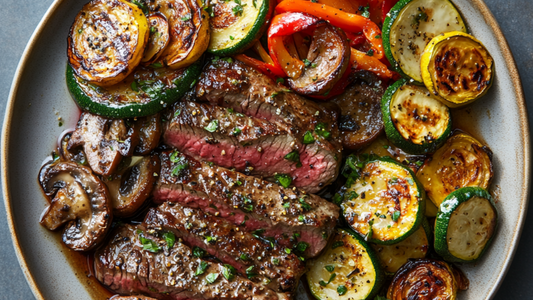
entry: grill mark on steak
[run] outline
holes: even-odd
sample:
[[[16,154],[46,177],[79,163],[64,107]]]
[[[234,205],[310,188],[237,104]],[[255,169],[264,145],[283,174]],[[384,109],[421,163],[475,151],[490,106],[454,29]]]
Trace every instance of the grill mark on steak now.
[[[258,118],[246,116],[221,107],[203,103],[183,102],[175,105],[173,116],[165,127],[164,138],[165,143],[198,159],[207,160],[224,167],[233,168],[246,173],[265,177],[272,177],[277,173],[288,174],[292,177],[294,186],[302,187],[309,192],[316,192],[331,182],[337,175],[341,153],[324,148],[320,141],[305,146],[302,142],[303,137],[292,133],[290,128],[285,125],[277,125]],[[296,162],[287,160],[285,156],[294,151],[299,152],[301,167]],[[212,122],[218,122],[215,130],[206,130]]]
[[[196,208],[223,218],[239,226],[240,230],[251,231],[259,229],[265,229],[265,236],[274,237],[282,246],[291,247],[295,244],[289,239],[296,233],[301,235],[300,241],[306,242],[310,245],[303,257],[315,257],[326,245],[327,239],[331,234],[339,216],[339,207],[313,194],[308,194],[296,188],[285,188],[273,183],[204,162],[200,162],[185,154],[169,151],[164,151],[160,154],[161,162],[161,172],[153,194],[155,203],[161,203],[165,201],[178,202],[184,206]],[[179,172],[171,173],[187,163],[187,167]]]
[[[190,247],[196,246],[206,250],[209,254],[218,258],[224,263],[232,265],[242,275],[246,275],[246,270],[253,265],[253,271],[259,275],[250,279],[255,282],[270,282],[267,286],[278,292],[294,292],[300,277],[305,271],[305,266],[294,253],[287,254],[283,248],[277,244],[275,240],[268,237],[259,231],[252,233],[242,231],[236,226],[223,219],[205,213],[196,209],[188,208],[175,203],[168,202],[150,210],[145,218],[143,225],[148,229],[170,231],[180,238]],[[210,237],[211,241],[207,241],[206,237]]]
[[[143,230],[140,226],[123,225],[115,230],[109,243],[95,252],[95,277],[105,286],[117,293],[125,295],[131,295],[141,293],[160,299],[184,300],[189,299],[228,299],[268,300],[289,299],[288,295],[281,293],[277,293],[261,285],[239,276],[230,281],[222,276],[223,265],[209,260],[205,273],[195,276],[196,271],[202,260],[193,256],[191,249],[185,245],[177,241],[172,248],[168,249],[165,242],[153,236],[149,237],[163,249],[154,254],[143,249],[137,230]],[[216,281],[210,284],[206,281],[206,277],[213,272],[218,274]]]

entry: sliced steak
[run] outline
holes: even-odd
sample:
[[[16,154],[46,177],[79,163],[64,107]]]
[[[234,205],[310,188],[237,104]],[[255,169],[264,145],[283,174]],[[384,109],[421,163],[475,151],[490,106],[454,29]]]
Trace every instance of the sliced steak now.
[[[267,177],[272,177],[276,174],[287,174],[291,176],[293,185],[304,189],[309,192],[316,192],[331,182],[336,176],[338,169],[341,154],[326,148],[318,142],[309,144],[303,144],[301,135],[291,133],[291,128],[284,123],[274,124],[259,118],[247,116],[222,107],[204,103],[183,102],[175,105],[172,119],[168,122],[164,135],[165,142],[181,151],[198,159],[210,161],[220,166],[236,169],[245,173]],[[326,146],[332,146],[326,140]]]
[[[265,236],[263,230],[257,230],[252,233],[242,231],[234,224],[223,219],[203,212],[197,209],[183,207],[182,205],[172,202],[167,202],[156,208],[151,209],[146,216],[143,225],[149,230],[170,231],[177,237],[182,239],[184,243],[190,247],[199,247],[206,250],[209,254],[216,257],[226,264],[232,265],[241,276],[252,275],[250,279],[255,282],[264,283],[275,291],[294,293],[300,277],[305,271],[305,264],[297,257],[298,249],[291,249],[287,251],[277,243],[274,238]],[[308,245],[302,242],[297,248],[307,249]]]
[[[165,201],[177,202],[186,207],[199,208],[203,211],[225,219],[239,226],[240,230],[249,232],[261,229],[265,230],[264,235],[270,237],[274,237],[281,246],[292,247],[299,241],[308,243],[309,247],[303,257],[313,257],[319,254],[327,243],[327,239],[331,234],[339,216],[339,207],[317,196],[295,188],[284,188],[276,184],[221,167],[216,166],[211,163],[198,161],[191,157],[175,151],[165,151],[160,154],[161,162],[161,172],[153,194],[155,203],[161,203]],[[295,234],[300,237],[296,242],[293,238]]]
[[[341,114],[339,122],[339,129],[341,136],[343,147],[347,149],[359,149],[369,144],[377,138],[383,131],[384,127],[382,119],[381,104],[382,97],[386,88],[385,83],[372,73],[365,71],[360,71],[353,75],[353,81],[344,92],[344,93],[332,99],[332,102],[337,104],[341,109]]]
[[[275,292],[240,276],[236,276],[230,281],[223,276],[224,265],[215,262],[203,260],[194,256],[190,248],[176,241],[171,248],[165,241],[151,236],[147,240],[141,228],[129,225],[123,225],[116,229],[106,247],[101,248],[95,252],[95,276],[101,283],[112,291],[124,295],[134,295],[140,293],[159,299],[183,300],[188,299],[231,299],[268,300],[289,299],[287,295]]]

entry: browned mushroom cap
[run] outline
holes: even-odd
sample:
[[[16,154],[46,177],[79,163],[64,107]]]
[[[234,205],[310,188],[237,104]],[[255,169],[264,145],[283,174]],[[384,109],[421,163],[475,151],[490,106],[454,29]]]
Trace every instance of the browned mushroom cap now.
[[[376,76],[369,72],[361,71],[353,75],[354,80],[342,94],[332,99],[332,102],[336,103],[342,109],[339,125],[340,135],[344,149],[358,149],[369,144],[377,138],[383,131],[384,127],[382,119],[381,106],[381,100],[385,90],[382,81]]]
[[[61,161],[66,162],[70,162],[68,161],[79,163],[77,164],[87,165],[87,160],[84,151],[80,147],[73,149],[68,150],[68,144],[72,135],[72,131],[64,135],[61,139],[60,143],[59,152],[61,159]]]
[[[63,242],[71,249],[78,251],[86,251],[95,247],[104,237],[111,223],[112,216],[107,187],[93,174],[89,168],[72,162],[61,162],[53,164],[45,165],[41,170],[39,178],[42,189],[49,198],[53,198],[50,204],[43,213],[40,223],[52,231],[67,223],[63,233]]]
[[[322,26],[320,26],[315,29],[309,51],[307,57],[306,67],[302,75],[296,79],[290,78],[288,80],[290,87],[298,93],[308,95],[322,95],[332,88],[340,79],[348,67],[350,58],[350,47],[345,33],[341,30],[327,23]]]
[[[161,120],[160,113],[154,115],[141,118],[137,121],[139,129],[139,144],[135,147],[134,152],[135,155],[147,155],[158,146],[162,131]]]
[[[120,217],[128,217],[134,215],[143,205],[150,195],[160,170],[160,158],[156,155],[142,157],[132,157],[130,165],[108,179],[104,179],[109,190],[113,208],[113,215]]]
[[[112,174],[121,160],[122,156],[130,156],[132,153],[138,139],[136,132],[133,128],[127,128],[124,120],[116,119],[107,119],[100,116],[84,112],[81,116],[76,128],[71,137],[67,147],[69,151],[79,146],[83,146],[86,157],[90,167],[97,174],[106,176]]]

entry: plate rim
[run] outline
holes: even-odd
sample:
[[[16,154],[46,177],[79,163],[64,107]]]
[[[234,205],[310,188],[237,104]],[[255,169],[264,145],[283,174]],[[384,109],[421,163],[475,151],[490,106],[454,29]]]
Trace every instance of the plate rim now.
[[[523,143],[523,156],[524,160],[523,179],[519,217],[514,228],[513,237],[510,248],[506,255],[504,264],[498,275],[496,282],[489,290],[489,298],[492,299],[501,285],[510,267],[519,244],[527,212],[530,191],[531,161],[529,122],[524,94],[518,70],[512,52],[502,31],[494,16],[483,0],[469,0],[481,13],[485,21],[491,29],[502,51],[503,56],[512,81],[519,110],[519,121]],[[34,296],[40,300],[45,300],[29,268],[22,251],[12,215],[12,210],[9,187],[9,180],[7,176],[9,164],[7,152],[9,143],[11,119],[16,95],[18,91],[21,77],[30,55],[34,50],[36,42],[50,19],[54,16],[58,9],[66,0],[54,0],[37,26],[30,38],[23,52],[14,75],[9,94],[3,123],[1,145],[1,171],[3,191],[3,196],[7,217],[7,221],[15,252],[20,266]]]

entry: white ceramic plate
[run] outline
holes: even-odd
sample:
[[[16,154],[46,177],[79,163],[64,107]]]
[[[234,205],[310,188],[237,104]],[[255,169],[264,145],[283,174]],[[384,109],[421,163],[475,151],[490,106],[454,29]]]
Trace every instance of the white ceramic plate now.
[[[30,40],[17,70],[11,91],[3,129],[2,144],[2,173],[6,208],[14,245],[22,269],[37,299],[105,299],[104,295],[95,292],[95,282],[73,265],[86,263],[67,259],[71,255],[58,241],[57,236],[39,225],[38,219],[46,204],[36,179],[42,160],[55,148],[55,141],[62,131],[76,123],[78,115],[76,107],[69,94],[65,82],[66,52],[66,39],[70,25],[79,10],[87,0],[76,1],[56,0],[48,11]],[[492,189],[498,200],[497,204],[501,218],[494,243],[483,259],[474,265],[461,266],[470,280],[470,290],[460,294],[460,299],[489,299],[494,295],[509,266],[518,242],[527,207],[530,178],[530,151],[527,115],[517,70],[506,42],[496,22],[482,0],[454,0],[466,19],[473,34],[484,43],[494,57],[496,65],[496,81],[488,94],[484,98],[465,109],[454,111],[454,117],[458,124],[486,142],[494,153],[494,167],[495,175]],[[64,125],[60,128],[58,117],[62,117]]]

